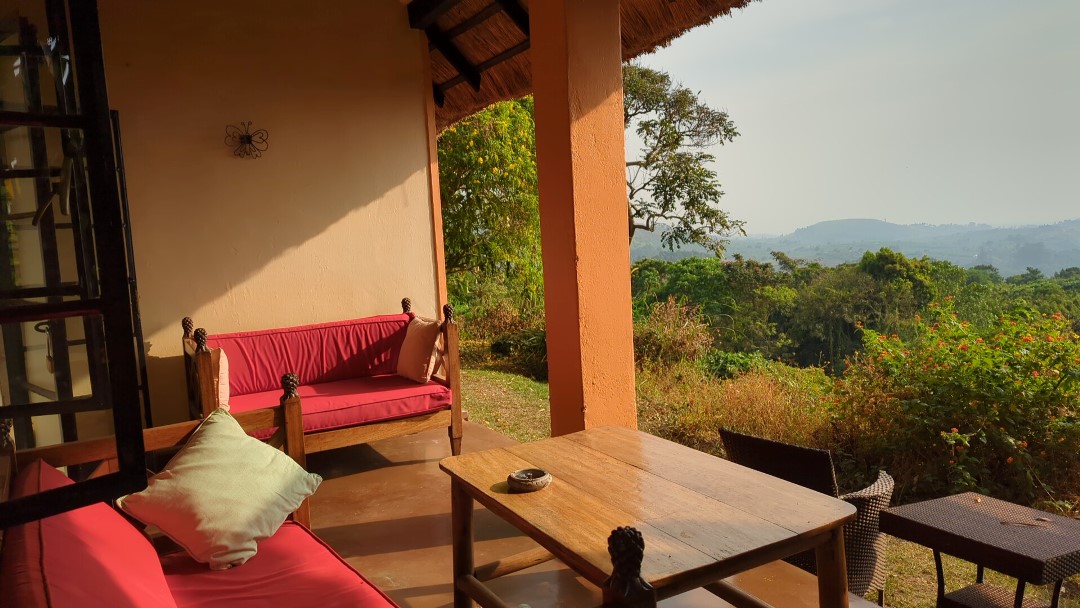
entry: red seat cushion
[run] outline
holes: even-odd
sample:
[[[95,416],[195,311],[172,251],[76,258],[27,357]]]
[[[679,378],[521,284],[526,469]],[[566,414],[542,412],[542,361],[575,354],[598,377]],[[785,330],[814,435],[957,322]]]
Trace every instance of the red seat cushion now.
[[[207,342],[210,348],[222,347],[229,360],[229,389],[232,397],[269,391],[281,391],[280,379],[283,374],[293,372],[298,375],[302,384],[317,384],[396,372],[397,360],[412,314],[408,313],[276,329],[211,335]]]
[[[103,503],[88,506],[5,530],[2,562],[0,566],[0,594],[3,604],[22,607],[79,608],[90,606],[131,607],[171,607],[175,605],[155,551],[147,538],[111,507]],[[12,483],[12,497],[17,498],[74,483],[53,467],[38,460],[23,469]]]
[[[294,522],[285,522],[275,535],[259,543],[258,553],[242,566],[220,571],[210,571],[181,551],[161,558],[166,578],[179,608],[219,607],[226,606],[233,608],[279,606],[292,608],[383,607],[396,605],[307,529]]]
[[[451,402],[451,389],[433,381],[423,384],[393,374],[370,377],[363,377],[320,384],[300,386],[298,390],[303,412],[303,426],[305,432],[336,429],[367,423],[403,417],[450,408]],[[231,412],[236,413],[277,404],[282,394],[279,390],[230,397]]]

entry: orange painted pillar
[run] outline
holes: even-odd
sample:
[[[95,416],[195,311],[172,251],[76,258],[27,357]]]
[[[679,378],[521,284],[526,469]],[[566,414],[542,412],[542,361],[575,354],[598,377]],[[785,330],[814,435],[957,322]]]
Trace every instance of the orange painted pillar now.
[[[636,417],[625,165],[619,0],[544,0],[530,3],[531,55],[535,113],[547,333],[552,436],[607,424],[636,427]]]

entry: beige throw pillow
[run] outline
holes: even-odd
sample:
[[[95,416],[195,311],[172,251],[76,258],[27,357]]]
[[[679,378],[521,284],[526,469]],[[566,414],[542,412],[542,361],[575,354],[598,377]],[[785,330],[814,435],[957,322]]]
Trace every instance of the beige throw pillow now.
[[[284,453],[247,435],[231,415],[220,407],[207,416],[182,449],[171,459],[162,472],[152,477],[146,490],[123,497],[117,502],[124,511],[145,524],[155,526],[182,547],[197,561],[209,564],[212,569],[224,569],[242,564],[256,554],[258,541],[272,536],[286,519],[321,484],[321,477],[307,472]]]
[[[436,345],[440,332],[440,327],[437,321],[415,317],[409,323],[398,361],[397,374],[403,377],[422,383],[427,383],[434,372],[437,356]]]

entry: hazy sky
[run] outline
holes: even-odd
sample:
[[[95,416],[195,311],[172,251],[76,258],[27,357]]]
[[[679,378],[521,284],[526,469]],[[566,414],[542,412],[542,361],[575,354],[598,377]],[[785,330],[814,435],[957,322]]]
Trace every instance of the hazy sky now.
[[[682,36],[669,47],[639,60],[642,64],[664,70],[701,95],[711,106],[726,109],[742,134],[734,143],[716,149],[718,175],[725,191],[722,206],[747,224],[749,234],[785,233],[820,220],[869,217],[899,223],[985,223],[999,225],[1050,223],[1080,216],[1080,0],[764,0]]]

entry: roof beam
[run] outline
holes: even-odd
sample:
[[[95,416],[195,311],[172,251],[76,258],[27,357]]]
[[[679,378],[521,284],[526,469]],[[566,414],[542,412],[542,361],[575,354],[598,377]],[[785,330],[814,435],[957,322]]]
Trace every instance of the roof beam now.
[[[501,7],[497,4],[493,4],[486,7],[477,13],[454,26],[444,32],[447,37],[452,39],[475,27],[489,18],[502,11]],[[429,49],[433,49],[434,45],[429,43]]]
[[[464,0],[412,0],[408,5],[407,9],[409,18],[410,27],[414,29],[427,29],[428,26],[433,25],[440,16]]]
[[[530,48],[530,41],[527,40],[511,48],[496,55],[477,65],[477,69],[482,73],[505,61],[506,61],[519,54],[524,52]],[[458,75],[442,83],[436,85],[436,92],[444,92],[457,85],[465,81],[464,76]]]
[[[481,72],[471,64],[452,41],[436,26],[430,26],[425,31],[429,40],[458,72],[462,78],[472,86],[475,90],[479,91],[481,80]]]
[[[530,32],[529,19],[529,15],[525,8],[521,5],[520,0],[496,0],[497,3],[523,34],[528,37]]]

